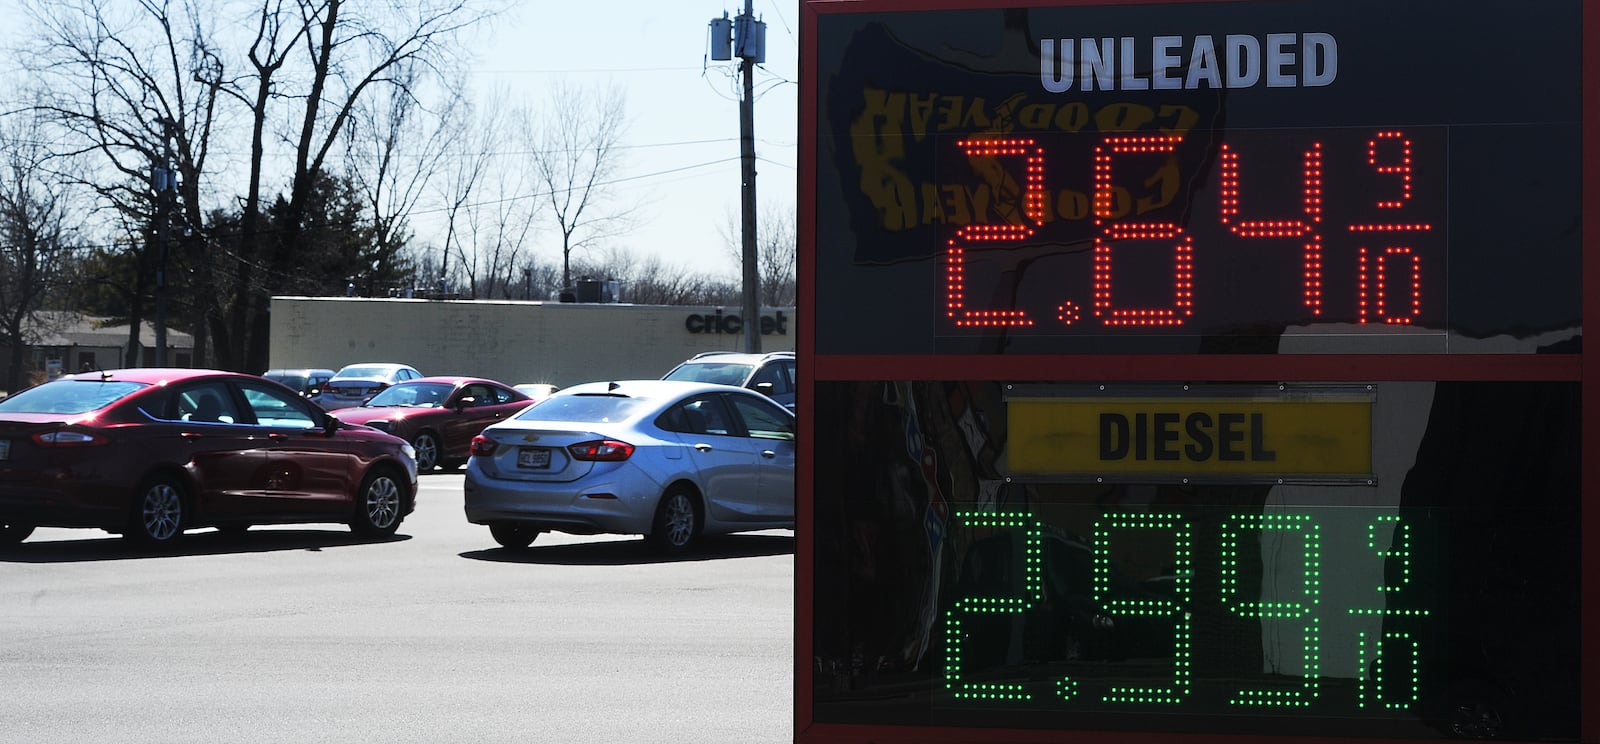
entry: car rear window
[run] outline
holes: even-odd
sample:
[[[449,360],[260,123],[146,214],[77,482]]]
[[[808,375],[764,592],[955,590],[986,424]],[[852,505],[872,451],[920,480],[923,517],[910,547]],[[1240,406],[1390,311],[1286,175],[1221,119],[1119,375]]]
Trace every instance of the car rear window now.
[[[348,367],[340,370],[333,379],[338,380],[348,378],[388,378],[390,374],[390,369],[381,367]]]
[[[92,380],[57,380],[19,392],[0,401],[0,412],[24,413],[80,414],[102,408],[148,386],[142,382]]]
[[[752,365],[737,363],[694,363],[682,365],[672,371],[663,379],[670,380],[689,381],[742,386],[752,370]]]
[[[524,410],[515,418],[525,420],[571,422],[609,423],[625,420],[639,410],[646,402],[636,398],[610,395],[573,394],[548,398]]]

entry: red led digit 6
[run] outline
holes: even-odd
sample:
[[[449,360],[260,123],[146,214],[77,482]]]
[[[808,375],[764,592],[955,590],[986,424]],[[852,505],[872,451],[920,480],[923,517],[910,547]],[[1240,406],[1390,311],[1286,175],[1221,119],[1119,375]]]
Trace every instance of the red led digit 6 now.
[[[1093,202],[1094,222],[1102,231],[1095,237],[1093,279],[1093,312],[1106,326],[1181,326],[1193,313],[1193,240],[1181,226],[1170,223],[1107,223],[1115,213],[1111,173],[1113,155],[1119,153],[1152,154],[1173,153],[1182,139],[1181,135],[1145,135],[1141,136],[1109,136],[1095,151],[1094,166],[1095,188]],[[1114,308],[1112,244],[1116,240],[1169,240],[1173,240],[1173,301],[1169,308]]]
[[[1304,154],[1302,178],[1302,216],[1292,219],[1262,219],[1240,220],[1240,195],[1239,155],[1226,144],[1221,145],[1219,160],[1220,182],[1219,220],[1235,235],[1246,238],[1303,238],[1303,302],[1313,315],[1320,315],[1322,304],[1322,237],[1312,226],[1322,220],[1322,162],[1321,143],[1314,143]]]
[[[966,250],[968,245],[988,247],[995,244],[1025,240],[1035,234],[1035,228],[1026,224],[1004,224],[1000,225],[969,225],[961,228],[948,240],[945,261],[946,290],[945,315],[958,327],[1032,327],[1033,322],[1024,310],[974,310],[967,307],[965,276]],[[1026,164],[1026,172],[1023,201],[1025,217],[1037,226],[1042,220],[1046,203],[1043,187],[1044,151],[1031,139],[995,139],[971,138],[956,143],[969,158],[1024,157]]]

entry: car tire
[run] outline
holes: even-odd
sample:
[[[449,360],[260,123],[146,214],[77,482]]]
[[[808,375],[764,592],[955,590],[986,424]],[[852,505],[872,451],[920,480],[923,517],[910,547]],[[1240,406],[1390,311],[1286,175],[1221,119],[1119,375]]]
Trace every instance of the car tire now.
[[[149,478],[142,482],[136,491],[134,502],[124,536],[129,541],[140,546],[151,547],[170,545],[184,532],[187,521],[185,486],[171,475],[161,475]]]
[[[375,469],[364,478],[356,495],[354,510],[349,525],[353,533],[366,538],[380,538],[392,536],[397,530],[402,520],[406,494],[405,487],[392,468],[382,467]]]
[[[670,553],[681,553],[688,550],[700,531],[700,516],[695,498],[689,489],[679,486],[666,492],[658,504],[651,531],[646,540],[659,551]]]
[[[6,546],[18,544],[31,535],[36,527],[32,525],[0,523],[0,546]]]
[[[527,524],[514,523],[496,523],[489,526],[492,537],[502,547],[511,550],[518,550],[527,549],[543,531]]]
[[[415,452],[415,458],[419,472],[431,472],[440,462],[440,447],[438,438],[432,432],[423,432],[418,434],[412,444]]]

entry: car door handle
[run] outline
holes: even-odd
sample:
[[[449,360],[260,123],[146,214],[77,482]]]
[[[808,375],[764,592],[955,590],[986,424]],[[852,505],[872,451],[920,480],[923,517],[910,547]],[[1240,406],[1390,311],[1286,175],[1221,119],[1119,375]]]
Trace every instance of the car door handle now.
[[[288,435],[281,433],[269,433],[267,436],[268,440],[275,442],[283,442],[289,439]]]
[[[761,456],[768,459],[775,459],[777,455],[775,451],[769,450],[764,450],[761,452]]]
[[[711,444],[705,443],[698,443],[693,446],[695,450],[702,452],[710,452],[713,448]]]

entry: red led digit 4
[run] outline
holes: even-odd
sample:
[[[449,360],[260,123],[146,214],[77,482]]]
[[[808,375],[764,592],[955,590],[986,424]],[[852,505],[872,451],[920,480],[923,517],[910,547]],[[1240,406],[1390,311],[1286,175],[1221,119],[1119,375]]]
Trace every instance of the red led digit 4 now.
[[[1318,141],[1304,153],[1301,185],[1302,193],[1302,214],[1296,218],[1278,219],[1240,219],[1240,155],[1226,144],[1221,145],[1219,156],[1220,185],[1219,220],[1235,235],[1246,238],[1303,238],[1303,303],[1314,316],[1322,313],[1322,239],[1313,226],[1322,220],[1322,145]]]

